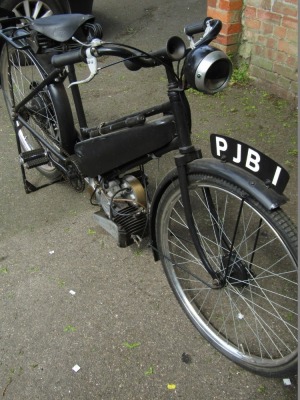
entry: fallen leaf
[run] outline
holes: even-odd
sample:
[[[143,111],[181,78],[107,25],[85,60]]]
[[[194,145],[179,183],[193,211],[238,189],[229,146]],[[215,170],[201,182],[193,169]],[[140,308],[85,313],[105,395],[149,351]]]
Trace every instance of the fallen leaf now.
[[[124,341],[123,346],[129,349],[132,349],[140,346],[142,344],[138,342],[131,343],[125,342]]]
[[[175,390],[176,388],[176,384],[168,384],[167,387],[169,390]]]

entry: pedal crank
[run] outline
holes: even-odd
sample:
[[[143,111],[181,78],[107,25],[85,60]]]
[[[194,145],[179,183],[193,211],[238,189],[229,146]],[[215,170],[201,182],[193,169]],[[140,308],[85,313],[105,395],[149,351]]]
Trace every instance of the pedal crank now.
[[[68,181],[75,191],[79,192],[83,192],[85,188],[85,181],[76,160],[76,156],[71,156],[67,159],[66,166],[66,177]]]

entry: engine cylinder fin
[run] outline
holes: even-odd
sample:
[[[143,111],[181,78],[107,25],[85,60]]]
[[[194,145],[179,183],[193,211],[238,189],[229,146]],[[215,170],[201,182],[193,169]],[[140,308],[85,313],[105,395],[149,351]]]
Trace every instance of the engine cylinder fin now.
[[[146,237],[148,234],[148,219],[146,214],[142,213],[139,215],[133,214],[133,209],[136,214],[136,209],[133,207],[127,207],[132,208],[131,215],[119,215],[111,220],[110,221],[104,212],[102,211],[95,213],[95,218],[99,225],[115,238],[117,242],[120,247],[126,247],[134,243],[135,236]]]

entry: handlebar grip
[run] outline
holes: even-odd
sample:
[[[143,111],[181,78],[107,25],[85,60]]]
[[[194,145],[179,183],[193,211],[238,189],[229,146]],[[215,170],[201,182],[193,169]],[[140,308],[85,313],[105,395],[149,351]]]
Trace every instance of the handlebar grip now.
[[[191,36],[195,34],[204,32],[206,28],[206,25],[207,21],[213,19],[210,17],[206,17],[205,19],[199,22],[192,24],[186,25],[184,28],[184,32],[187,36]]]
[[[56,67],[62,67],[68,65],[74,64],[82,61],[86,62],[86,57],[84,52],[82,48],[75,50],[60,54],[59,54],[52,56],[51,61],[52,65]]]

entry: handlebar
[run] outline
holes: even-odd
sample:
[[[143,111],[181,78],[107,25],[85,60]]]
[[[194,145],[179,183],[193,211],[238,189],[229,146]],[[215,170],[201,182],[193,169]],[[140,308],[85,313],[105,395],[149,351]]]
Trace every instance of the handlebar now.
[[[212,19],[211,17],[207,17],[201,22],[185,26],[184,31],[189,38],[192,46],[195,47],[207,45],[214,39],[217,37],[222,28],[222,22],[217,19]],[[204,32],[203,36],[198,42],[194,43],[193,38],[193,34],[201,33]]]
[[[207,26],[207,22],[213,18],[210,17],[208,17],[203,20],[199,22],[192,24],[186,25],[184,28],[184,33],[188,36],[192,36],[195,34],[204,32]]]
[[[115,56],[124,59],[124,63],[127,68],[134,71],[143,68],[155,67],[173,61],[178,61],[184,58],[188,51],[182,39],[176,36],[172,36],[167,42],[165,48],[149,53],[145,53],[127,46],[102,42],[96,46],[86,47],[60,54],[52,56],[51,63],[56,67],[62,67],[80,62],[89,62],[88,57]],[[204,32],[204,36],[195,46],[206,45],[216,37],[220,31],[222,27],[221,21],[206,17],[203,21],[185,26],[184,31],[188,36],[191,39],[194,34]]]
[[[146,68],[159,66],[168,60],[174,61],[182,59],[186,54],[186,48],[182,39],[176,36],[174,36],[169,39],[165,48],[152,52],[146,54],[132,49],[123,47],[122,45],[112,44],[105,44],[92,48],[91,51],[92,55],[96,57],[107,56],[115,56],[124,59],[124,63],[127,68],[131,70],[137,70],[141,68]],[[87,58],[87,49],[83,47],[82,48],[64,53],[52,56],[51,63],[56,67],[62,67],[66,65],[74,64],[82,61],[86,62]]]
[[[84,50],[84,48],[79,48],[81,49],[74,50],[64,53],[52,56],[51,63],[56,67],[62,67],[66,65],[69,65],[74,64],[80,62],[86,62],[86,58]]]
[[[96,57],[107,56],[114,56],[119,57],[125,59],[126,66],[130,69],[132,64],[132,69],[136,68],[138,69],[142,67],[154,67],[160,64],[158,58],[151,58],[151,54],[149,54],[150,58],[136,51],[122,47],[121,45],[106,45],[104,44],[99,47],[91,49],[91,53]],[[64,53],[52,56],[51,63],[56,67],[62,67],[66,65],[74,64],[80,62],[86,62],[87,58],[86,53],[86,48],[82,47],[82,48]]]

